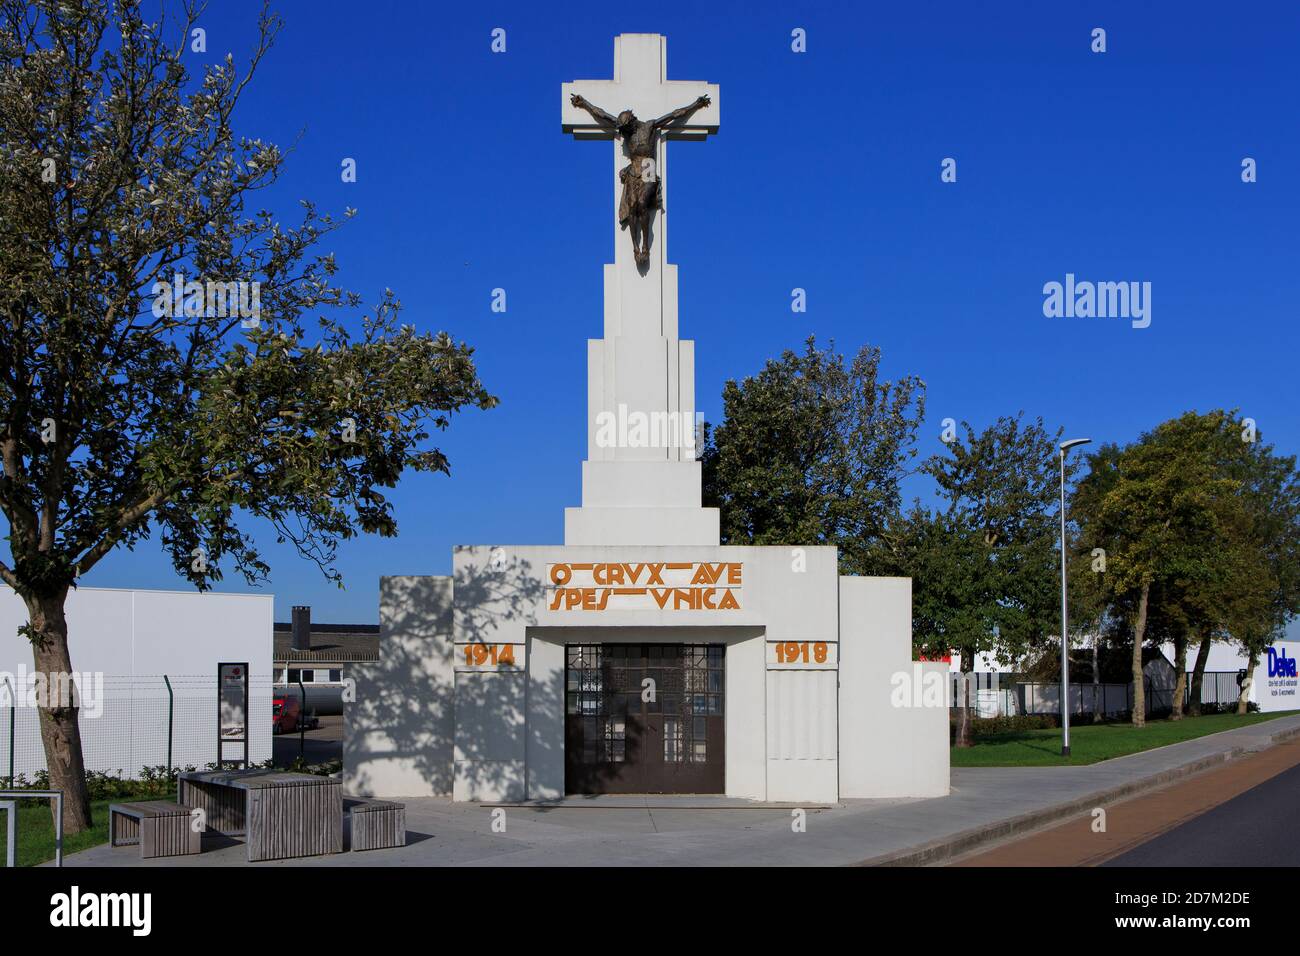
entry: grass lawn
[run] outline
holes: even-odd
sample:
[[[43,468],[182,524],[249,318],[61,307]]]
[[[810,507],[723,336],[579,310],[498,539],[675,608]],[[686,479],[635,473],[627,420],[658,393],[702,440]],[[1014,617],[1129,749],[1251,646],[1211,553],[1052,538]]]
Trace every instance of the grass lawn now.
[[[50,808],[52,801],[31,799],[19,801],[18,808],[16,862],[18,866],[33,866],[55,858],[53,817]],[[153,795],[135,798],[125,797],[92,801],[92,828],[74,836],[65,836],[63,850],[64,855],[105,843],[109,840],[108,827],[109,803],[129,802],[133,799],[174,799],[174,792],[163,796]],[[0,822],[0,867],[2,867],[7,849],[7,822]],[[8,814],[0,813],[0,821]]]
[[[1085,765],[1276,718],[1291,715],[1296,712],[1280,713],[1218,714],[1172,721],[1166,719],[1148,722],[1144,728],[1135,728],[1129,723],[1100,724],[1071,724],[1071,756],[1067,759],[1060,756],[1061,729],[1015,731],[975,738],[974,746],[962,749],[951,748],[951,765],[956,767],[1033,766]]]

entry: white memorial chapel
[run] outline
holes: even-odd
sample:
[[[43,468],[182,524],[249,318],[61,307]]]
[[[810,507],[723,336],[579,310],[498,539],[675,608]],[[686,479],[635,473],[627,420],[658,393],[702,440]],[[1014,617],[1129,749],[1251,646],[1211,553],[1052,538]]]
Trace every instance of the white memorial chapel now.
[[[452,575],[382,578],[380,663],[356,669],[356,702],[347,706],[344,751],[345,785],[353,792],[384,797],[447,795],[466,801],[554,800],[575,793],[709,793],[769,802],[834,802],[842,799],[947,796],[949,785],[947,666],[912,661],[910,579],[840,576],[835,548],[719,546],[719,512],[701,504],[701,468],[695,448],[694,341],[680,338],[676,266],[668,262],[666,145],[670,141],[705,140],[720,129],[720,89],[711,83],[668,80],[664,36],[626,33],[615,38],[613,78],[562,84],[561,129],[575,138],[612,141],[615,262],[604,265],[603,335],[588,341],[588,454],[582,465],[582,506],[565,509],[564,544],[545,546],[464,546],[454,549]],[[651,200],[649,237],[640,263],[620,223],[631,192]]]

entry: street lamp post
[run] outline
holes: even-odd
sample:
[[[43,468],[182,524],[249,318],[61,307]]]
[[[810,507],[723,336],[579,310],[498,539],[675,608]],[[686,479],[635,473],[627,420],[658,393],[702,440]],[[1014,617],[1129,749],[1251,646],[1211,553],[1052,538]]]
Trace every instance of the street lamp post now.
[[[1059,701],[1063,734],[1062,741],[1062,757],[1070,757],[1069,729],[1068,633],[1066,510],[1065,501],[1065,478],[1064,463],[1066,451],[1073,447],[1089,443],[1091,438],[1070,439],[1059,445],[1060,465],[1060,516],[1061,570],[1061,678]]]

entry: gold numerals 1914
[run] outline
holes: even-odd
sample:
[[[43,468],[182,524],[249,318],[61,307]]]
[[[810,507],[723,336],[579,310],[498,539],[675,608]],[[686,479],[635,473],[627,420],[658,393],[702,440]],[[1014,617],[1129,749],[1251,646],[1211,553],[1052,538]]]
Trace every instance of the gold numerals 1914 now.
[[[465,660],[466,666],[493,666],[504,665],[511,666],[515,665],[514,646],[509,644],[499,645],[494,644],[490,645],[476,643],[466,645],[464,649]]]

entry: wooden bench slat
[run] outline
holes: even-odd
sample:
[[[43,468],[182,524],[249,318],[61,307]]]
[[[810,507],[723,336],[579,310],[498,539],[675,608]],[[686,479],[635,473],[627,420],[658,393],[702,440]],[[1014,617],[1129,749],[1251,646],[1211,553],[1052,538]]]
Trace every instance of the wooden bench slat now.
[[[405,805],[399,802],[361,797],[348,797],[343,800],[349,818],[351,835],[351,850],[356,851],[402,847],[406,844]]]
[[[345,797],[343,801],[345,810],[353,812],[367,812],[399,808],[404,809],[405,805],[399,802],[370,798]]]
[[[143,801],[110,804],[110,809],[121,813],[144,817],[188,816],[193,808],[179,803],[163,800]]]
[[[141,801],[110,805],[110,846],[140,845],[142,859],[197,854],[201,851],[201,833],[191,826],[191,806],[167,801]]]

